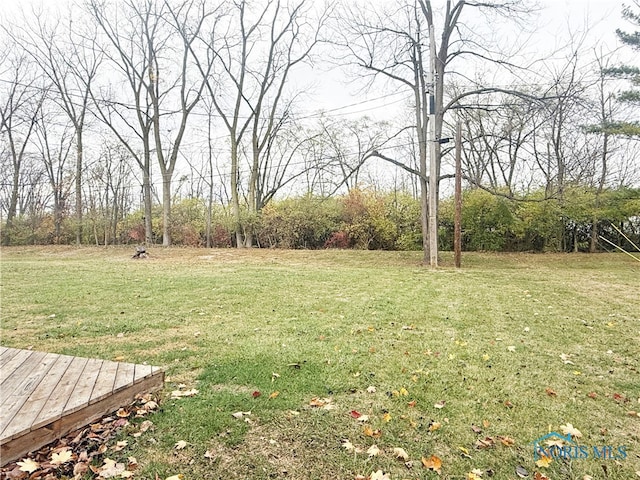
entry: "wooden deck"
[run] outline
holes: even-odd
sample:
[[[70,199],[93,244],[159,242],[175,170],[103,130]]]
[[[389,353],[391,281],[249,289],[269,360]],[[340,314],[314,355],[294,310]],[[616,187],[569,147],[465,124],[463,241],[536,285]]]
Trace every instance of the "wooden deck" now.
[[[86,425],[115,410],[132,402],[137,394],[145,393],[162,388],[164,380],[164,372],[157,367],[138,365],[9,348],[0,347],[0,464],[4,465],[59,438],[76,429]]]

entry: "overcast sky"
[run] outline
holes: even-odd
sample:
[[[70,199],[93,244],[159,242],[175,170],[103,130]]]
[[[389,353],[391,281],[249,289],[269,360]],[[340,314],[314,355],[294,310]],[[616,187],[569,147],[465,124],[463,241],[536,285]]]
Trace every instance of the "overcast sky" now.
[[[571,34],[577,38],[584,32],[588,32],[583,49],[592,51],[597,50],[605,53],[620,49],[620,56],[626,59],[633,58],[629,49],[621,49],[615,33],[616,28],[631,29],[630,25],[621,18],[624,0],[537,0],[542,8],[537,15],[532,17],[530,27],[532,33],[526,33],[531,58],[552,57],[554,53],[569,43]],[[351,81],[344,82],[344,72],[326,72],[316,66],[309,75],[313,80],[313,95],[308,97],[309,102],[305,110],[323,109],[357,116],[368,114],[375,115],[388,113],[389,109],[397,110],[404,100],[400,91],[394,95],[380,87],[363,92],[358,84]],[[30,4],[42,4],[48,7],[64,6],[69,0],[1,0],[0,22],[5,15],[11,15],[21,7],[28,11]],[[431,0],[435,10],[443,10],[447,0]],[[504,43],[525,35],[518,31],[504,33],[512,38]],[[368,4],[388,4],[390,0],[368,0]],[[495,28],[514,29],[508,22]]]
[[[535,31],[526,37],[532,58],[551,57],[555,52],[558,57],[563,57],[571,37],[578,38],[585,34],[583,49],[586,53],[584,62],[593,62],[592,53],[596,50],[604,53],[617,51],[621,59],[633,62],[633,54],[627,46],[622,49],[615,33],[616,28],[632,30],[632,26],[622,18],[623,0],[538,0],[541,10],[532,17],[530,28]],[[373,116],[384,115],[399,108],[403,103],[402,92],[391,95],[381,89],[376,88],[364,93],[353,82],[346,82],[336,73],[316,86],[317,100],[320,107],[343,113],[354,112],[355,116],[369,114]],[[435,10],[438,6],[444,8],[446,0],[431,0]],[[381,4],[387,0],[369,0]],[[515,28],[506,22],[504,26],[508,28]],[[519,31],[514,36],[519,36]]]

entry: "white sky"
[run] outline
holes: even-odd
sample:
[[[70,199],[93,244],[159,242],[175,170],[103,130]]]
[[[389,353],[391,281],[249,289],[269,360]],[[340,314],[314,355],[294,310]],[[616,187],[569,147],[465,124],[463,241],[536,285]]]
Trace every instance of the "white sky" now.
[[[584,50],[590,53],[597,50],[605,53],[620,49],[620,56],[628,61],[632,54],[628,48],[621,49],[615,33],[616,28],[631,30],[631,26],[622,18],[623,0],[538,0],[541,9],[535,18],[530,19],[535,30],[528,42],[532,50],[531,57],[546,57],[568,45],[570,41],[570,31],[575,38],[587,33],[584,43]],[[317,86],[315,96],[320,108],[330,110],[341,109],[337,112],[357,112],[357,116],[371,113],[374,117],[379,112],[385,114],[401,106],[401,99],[399,95],[389,97],[385,96],[386,92],[376,88],[368,92],[358,92],[359,86],[345,84],[338,75],[330,75],[328,79]],[[445,0],[432,0],[434,10],[440,5],[444,8]],[[386,98],[370,102],[366,100],[380,98],[382,95]],[[385,0],[371,0],[383,4]],[[593,56],[589,55],[589,62],[593,61]]]

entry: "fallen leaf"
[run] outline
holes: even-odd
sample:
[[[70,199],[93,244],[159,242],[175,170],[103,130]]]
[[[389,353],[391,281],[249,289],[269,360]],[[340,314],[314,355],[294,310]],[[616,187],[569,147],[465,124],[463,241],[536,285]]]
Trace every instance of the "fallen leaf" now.
[[[472,431],[477,434],[478,434],[482,433],[482,429],[479,427],[472,424],[471,427]]]
[[[490,422],[487,420],[483,420],[483,426],[485,429],[489,427],[490,426]]]
[[[506,446],[512,446],[515,444],[515,440],[507,436],[497,436],[498,440],[500,440],[501,443]]]
[[[508,346],[507,349],[509,352],[514,352],[516,351],[516,347],[514,346]]]
[[[387,412],[383,414],[383,420],[385,423],[389,422],[392,418],[391,414]]]
[[[19,467],[20,467],[19,470],[24,472],[31,473],[32,473],[40,468],[40,464],[32,459],[31,458],[27,458],[22,461],[16,462]]]
[[[628,410],[627,415],[632,417],[636,417],[640,418],[640,412],[633,411],[629,411]]]
[[[357,419],[359,423],[360,422],[367,422],[369,420],[369,416],[367,415],[362,415]]]
[[[78,479],[80,478],[84,478],[84,476],[89,470],[89,463],[79,462],[74,465],[73,472],[74,477]]]
[[[126,441],[118,441],[115,446],[111,447],[112,451],[117,452],[122,450],[128,446],[128,442]]]
[[[408,461],[409,457],[408,453],[402,448],[398,447],[394,447],[396,448],[393,448],[393,454],[395,457],[404,461]]]
[[[441,409],[445,407],[446,401],[442,400],[433,405],[437,409]]]
[[[347,451],[352,452],[350,451],[355,451],[356,447],[347,439],[344,439],[342,443],[342,447],[346,449]]]
[[[432,422],[429,426],[428,430],[432,432],[440,429],[442,425],[440,422]]]
[[[256,390],[257,391],[253,391],[252,396],[253,398],[257,398],[261,396],[261,392]]]
[[[121,408],[116,412],[116,415],[121,418],[126,418],[131,414],[127,409]]]
[[[369,480],[390,480],[390,477],[385,472],[384,474],[382,470],[377,470],[379,471],[373,472],[369,478]]]
[[[73,455],[73,454],[71,450],[64,450],[58,453],[53,453],[51,459],[51,464],[59,466],[71,460]]]
[[[560,426],[561,430],[564,435],[570,435],[573,437],[578,438],[582,437],[582,433],[571,424],[567,423],[566,425],[562,425]]]
[[[366,425],[365,426],[363,430],[363,434],[368,437],[377,438],[381,437],[382,433],[380,429],[373,430],[370,426]]]
[[[370,386],[365,390],[368,391],[366,392],[371,394],[376,393],[376,387],[374,386]]]
[[[251,411],[244,412],[240,411],[232,414],[233,417],[237,419],[241,419],[245,416],[247,416],[251,415]]]
[[[597,393],[595,392],[591,392],[587,394],[588,397],[593,399],[597,398]]]
[[[179,475],[174,475],[170,477],[167,477],[166,480],[184,480],[184,478],[185,478],[183,474],[177,474]]]
[[[179,440],[181,441],[176,442],[174,446],[174,447],[176,450],[180,450],[184,449],[187,445],[187,442],[183,440]]]
[[[380,451],[380,450],[375,444],[368,448],[366,452],[367,453],[369,457],[373,457],[379,455]]]
[[[331,405],[333,400],[330,398],[324,398],[322,399],[315,397],[309,402],[310,407],[315,407],[328,409],[327,407]]]
[[[539,472],[535,472],[534,476],[534,480],[550,480],[549,477],[544,474]],[[584,480],[588,477],[590,478],[589,476],[586,476],[582,479]]]
[[[463,457],[471,459],[471,457],[468,449],[462,446],[458,447],[458,448],[462,453],[462,455]]]
[[[492,447],[495,445],[495,440],[491,437],[487,436],[483,439],[480,439],[476,441],[475,446],[476,449],[484,449]]]
[[[537,467],[544,468],[548,468],[550,464],[551,464],[553,460],[550,456],[542,455],[535,463]]]
[[[361,413],[356,410],[353,410],[350,412],[350,416],[355,419],[359,419],[362,415]]]
[[[192,397],[198,394],[199,390],[195,389],[192,389],[188,390],[175,390],[171,392],[171,398],[174,399],[185,397]]]
[[[545,393],[549,396],[551,397],[555,397],[557,396],[557,392],[552,389],[548,387],[545,389]]]
[[[424,467],[428,469],[432,470],[441,475],[442,460],[438,457],[433,455],[428,458],[422,457],[421,461]]]
[[[268,398],[270,399],[274,399],[278,397],[280,393],[279,391],[275,391],[271,393]]]
[[[140,424],[139,431],[135,433],[132,434],[133,437],[139,437],[153,426],[152,422],[148,420],[145,420]]]
[[[468,472],[466,476],[466,480],[481,480],[481,475],[479,475],[476,473],[472,471],[473,472]]]
[[[99,469],[99,478],[110,478],[119,477],[123,478],[122,475],[126,470],[126,466],[122,463],[118,463],[111,459],[105,457],[104,464]]]
[[[412,408],[415,407],[417,402],[415,400],[408,402],[408,404],[407,405]]]
[[[408,394],[408,392],[404,387],[399,390],[399,395],[402,396],[407,396]]]

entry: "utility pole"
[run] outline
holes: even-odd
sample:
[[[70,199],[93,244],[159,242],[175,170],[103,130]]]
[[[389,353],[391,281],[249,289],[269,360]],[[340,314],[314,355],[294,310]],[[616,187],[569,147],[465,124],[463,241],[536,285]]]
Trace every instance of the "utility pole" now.
[[[461,267],[461,223],[462,203],[461,186],[462,182],[461,175],[461,150],[462,136],[461,132],[462,128],[459,120],[456,125],[455,152],[455,207],[454,230],[454,260],[456,269]]]
[[[430,61],[427,81],[429,88],[429,129],[428,138],[430,162],[429,171],[428,203],[429,217],[429,247],[430,267],[438,267],[438,226],[437,215],[438,193],[438,174],[436,152],[436,142],[438,141],[435,137],[435,116],[436,112],[435,97],[435,70],[436,52],[434,34],[434,28],[432,24],[429,27],[429,39]]]

